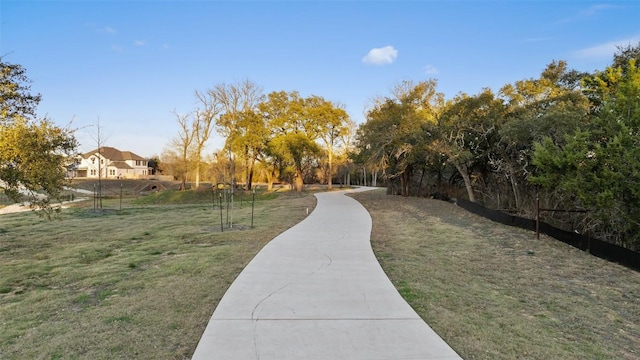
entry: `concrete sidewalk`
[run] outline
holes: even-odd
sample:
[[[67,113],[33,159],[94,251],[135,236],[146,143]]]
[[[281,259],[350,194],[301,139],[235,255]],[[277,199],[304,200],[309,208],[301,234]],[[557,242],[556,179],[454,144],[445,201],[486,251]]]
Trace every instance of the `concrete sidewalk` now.
[[[230,287],[215,310],[194,354],[193,359],[248,359],[275,360],[296,359],[461,359],[458,355],[428,326],[400,296],[377,262],[370,245],[371,217],[363,206],[340,191],[316,194],[318,202],[314,211],[303,221],[277,237],[264,247],[247,266]],[[368,190],[363,188],[354,191]]]

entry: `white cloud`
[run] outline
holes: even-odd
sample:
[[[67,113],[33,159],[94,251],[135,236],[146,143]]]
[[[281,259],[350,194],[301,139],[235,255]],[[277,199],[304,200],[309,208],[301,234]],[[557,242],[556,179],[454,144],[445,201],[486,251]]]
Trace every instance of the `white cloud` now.
[[[386,46],[381,48],[374,48],[370,50],[366,56],[362,58],[362,62],[368,64],[379,65],[390,64],[394,62],[397,58],[398,52],[393,46]]]
[[[598,14],[601,12],[611,9],[615,9],[616,7],[612,5],[606,4],[595,4],[597,5],[593,5],[585,10],[581,11],[579,14],[580,17],[590,17]]]
[[[555,24],[562,24],[571,23],[577,21],[594,17],[605,11],[612,9],[617,9],[618,7],[613,5],[603,4],[598,5],[593,5],[581,11],[576,14],[559,20]]]
[[[145,41],[141,40],[136,40],[132,43],[136,46],[144,46],[146,44]]]
[[[165,42],[162,46],[163,49],[169,49],[170,46],[166,43]]]
[[[438,69],[434,66],[429,64],[425,66],[424,69],[425,74],[430,75],[434,75],[439,73]]]
[[[574,52],[575,56],[582,58],[612,58],[617,51],[617,47],[620,46],[624,47],[628,45],[633,45],[637,44],[640,40],[640,35],[633,37],[629,38],[605,43],[582,49],[578,50]]]
[[[118,52],[120,53],[124,51],[123,47],[122,47],[118,45],[112,45],[111,48],[113,51]]]
[[[100,29],[101,32],[109,34],[116,34],[117,32],[117,30],[116,29],[109,26],[103,27],[105,28]]]

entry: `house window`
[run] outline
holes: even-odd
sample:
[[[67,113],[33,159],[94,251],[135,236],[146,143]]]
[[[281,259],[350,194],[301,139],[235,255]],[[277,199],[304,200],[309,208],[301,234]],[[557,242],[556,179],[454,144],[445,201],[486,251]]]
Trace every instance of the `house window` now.
[[[91,175],[94,176],[97,174],[96,170],[95,169],[91,169]]]
[[[109,171],[109,175],[111,176],[115,176],[116,174],[116,170],[114,169],[110,169]]]
[[[95,158],[92,157],[91,160],[92,164],[95,164]]]
[[[104,159],[101,159],[100,162],[102,164],[104,164]]]

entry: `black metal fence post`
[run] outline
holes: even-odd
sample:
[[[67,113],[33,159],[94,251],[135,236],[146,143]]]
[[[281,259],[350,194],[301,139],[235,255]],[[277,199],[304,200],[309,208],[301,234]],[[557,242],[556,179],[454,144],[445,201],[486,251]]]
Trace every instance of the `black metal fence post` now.
[[[225,192],[226,211],[226,220],[228,226],[229,224],[229,216],[230,198],[230,192],[228,191]]]
[[[536,201],[536,238],[539,239],[540,231],[540,212],[553,212],[574,213],[587,213],[590,211],[587,209],[561,209],[545,208],[541,208],[539,199],[537,196]]]
[[[221,232],[223,232],[223,214],[222,197],[222,193],[219,193],[219,198],[220,216],[220,224]]]

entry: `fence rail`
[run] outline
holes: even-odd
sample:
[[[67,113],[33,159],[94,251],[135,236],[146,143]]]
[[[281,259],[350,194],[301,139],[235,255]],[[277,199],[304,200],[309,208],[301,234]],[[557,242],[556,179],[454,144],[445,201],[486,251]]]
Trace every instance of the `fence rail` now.
[[[640,253],[602,240],[563,230],[546,223],[539,221],[539,213],[536,220],[529,219],[507,214],[499,211],[486,208],[476,203],[470,202],[466,200],[458,199],[456,204],[467,211],[499,223],[542,233],[600,258],[617,263],[640,272]]]

